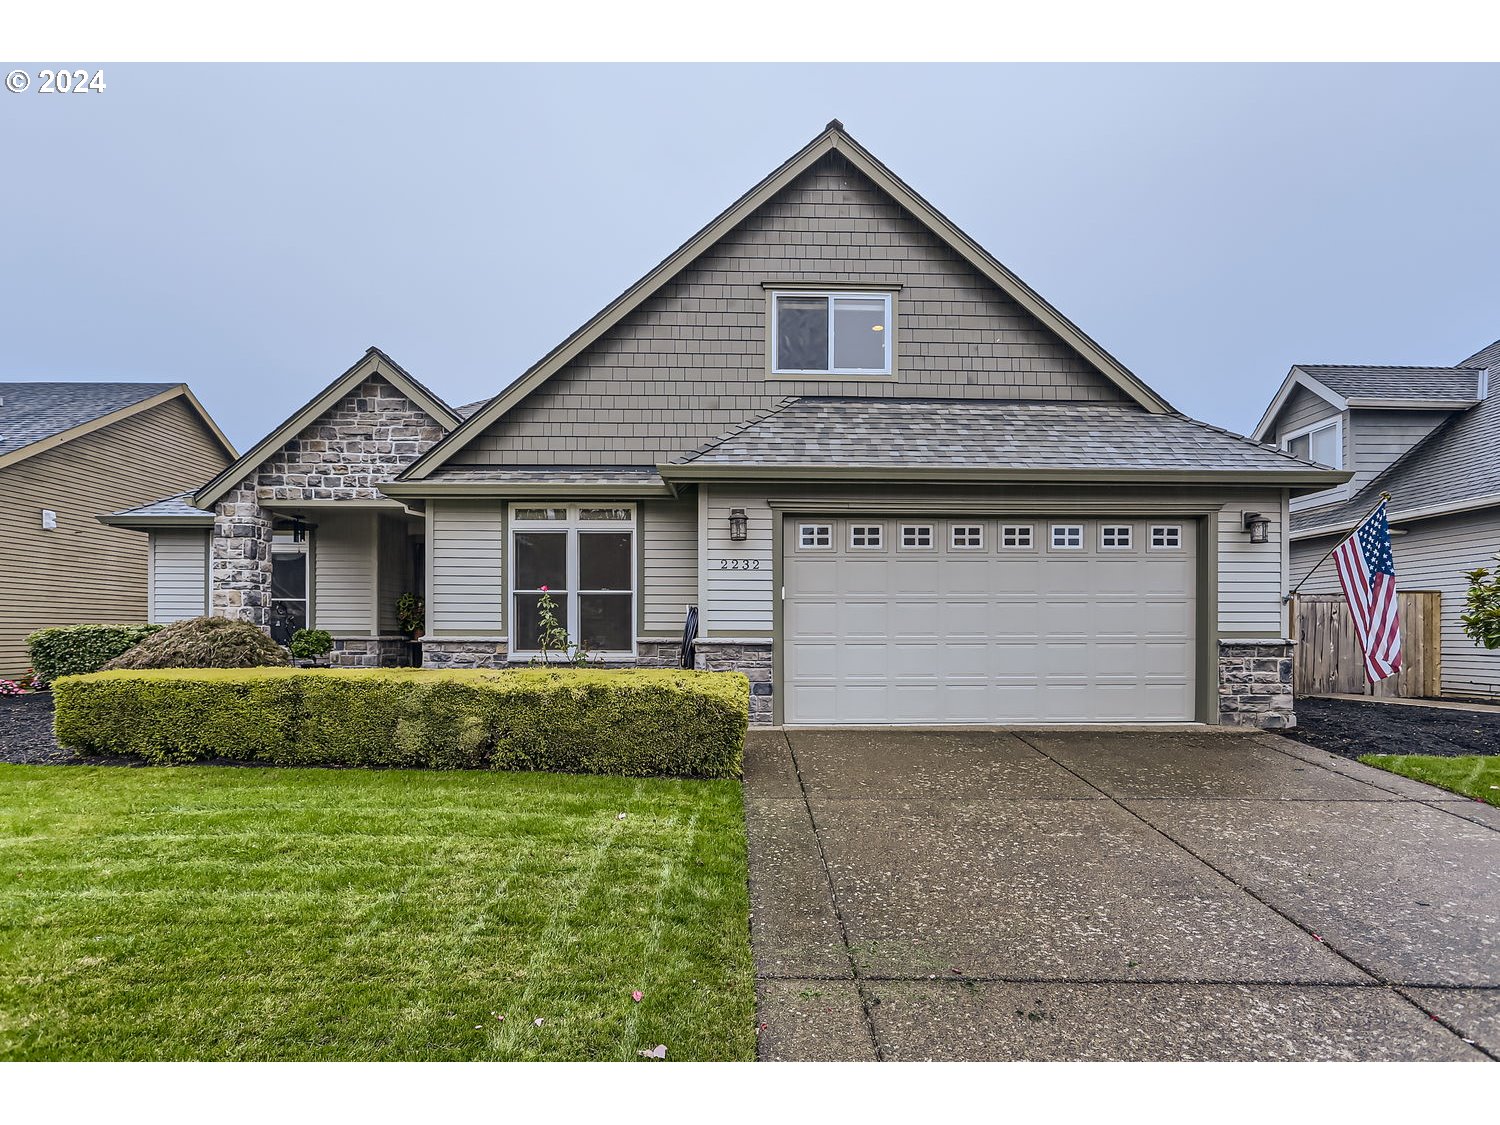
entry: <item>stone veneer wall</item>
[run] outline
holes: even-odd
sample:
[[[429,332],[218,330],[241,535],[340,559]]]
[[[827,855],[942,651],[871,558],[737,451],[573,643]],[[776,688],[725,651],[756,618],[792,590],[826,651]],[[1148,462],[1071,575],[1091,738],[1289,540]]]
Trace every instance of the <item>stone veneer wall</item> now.
[[[424,640],[422,642],[423,668],[452,669],[505,668],[509,644],[504,641]]]
[[[410,639],[401,635],[378,637],[336,638],[330,658],[331,666],[339,668],[357,668],[404,667],[412,664],[412,651]]]
[[[1296,726],[1292,682],[1291,642],[1280,640],[1258,640],[1254,641],[1221,641],[1218,661],[1220,722],[1227,725],[1253,726],[1265,729],[1286,729]]]
[[[644,667],[667,668],[677,668],[681,666],[681,644],[677,642],[638,642],[636,666]]]
[[[267,628],[270,604],[272,518],[263,501],[382,499],[378,485],[391,479],[445,435],[443,427],[382,377],[372,375],[253,471],[217,504],[211,548],[211,612]]]
[[[271,556],[272,526],[270,513],[258,504],[254,487],[248,487],[247,483],[225,495],[216,507],[210,550],[211,613],[268,628],[271,596]]]
[[[722,640],[707,638],[696,641],[696,667],[701,670],[742,672],[750,681],[751,693],[749,707],[751,725],[770,725],[773,721],[773,643],[769,640]]]

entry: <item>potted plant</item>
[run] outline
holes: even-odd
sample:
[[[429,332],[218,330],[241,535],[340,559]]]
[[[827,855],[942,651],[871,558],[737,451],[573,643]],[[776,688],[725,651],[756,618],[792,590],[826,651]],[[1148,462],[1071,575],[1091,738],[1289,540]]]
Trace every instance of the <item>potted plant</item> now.
[[[396,611],[399,627],[414,641],[421,640],[425,626],[425,601],[422,597],[410,592],[400,594],[396,601]]]
[[[293,658],[304,665],[317,666],[321,657],[325,658],[333,649],[333,639],[330,633],[324,630],[303,628],[296,631],[291,637],[288,648]]]

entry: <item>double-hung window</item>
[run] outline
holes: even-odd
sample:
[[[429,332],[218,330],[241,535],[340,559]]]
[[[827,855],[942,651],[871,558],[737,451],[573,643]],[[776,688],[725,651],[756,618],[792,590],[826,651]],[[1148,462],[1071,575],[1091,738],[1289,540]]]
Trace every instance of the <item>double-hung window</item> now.
[[[782,291],[772,293],[772,372],[778,374],[837,375],[889,375],[892,370],[892,297],[887,293]]]
[[[550,599],[557,627],[566,633],[569,646],[581,646],[594,656],[629,657],[634,656],[635,585],[635,510],[633,506],[585,506],[532,507],[516,505],[511,508],[511,590],[510,643],[512,658],[525,659],[541,653],[544,595]]]

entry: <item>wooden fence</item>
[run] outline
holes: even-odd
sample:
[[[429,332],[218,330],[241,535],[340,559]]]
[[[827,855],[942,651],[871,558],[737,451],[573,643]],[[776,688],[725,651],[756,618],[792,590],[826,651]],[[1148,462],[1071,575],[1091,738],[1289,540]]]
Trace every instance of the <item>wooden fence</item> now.
[[[1437,591],[1400,591],[1397,599],[1402,638],[1402,666],[1398,674],[1371,686],[1366,679],[1362,650],[1356,637],[1348,607],[1341,595],[1298,595],[1292,615],[1294,647],[1294,691],[1296,695],[1349,694],[1419,698],[1435,698],[1441,695],[1441,593]]]

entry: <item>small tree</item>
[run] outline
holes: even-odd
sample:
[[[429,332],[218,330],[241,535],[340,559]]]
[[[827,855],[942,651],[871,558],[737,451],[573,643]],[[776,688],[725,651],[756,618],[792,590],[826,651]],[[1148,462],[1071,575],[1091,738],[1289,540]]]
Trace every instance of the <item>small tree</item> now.
[[[542,586],[538,600],[539,638],[540,659],[534,657],[531,663],[549,664],[553,662],[552,651],[557,651],[560,662],[583,666],[590,662],[592,656],[582,644],[572,645],[566,629],[557,619],[555,606],[547,586]]]
[[[1476,644],[1492,650],[1500,647],[1500,573],[1487,568],[1478,568],[1465,573],[1469,586],[1466,599],[1468,611],[1460,617],[1464,631]],[[1500,555],[1495,555],[1495,559],[1500,562]]]

